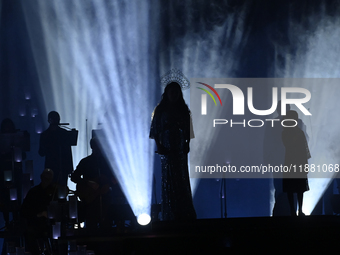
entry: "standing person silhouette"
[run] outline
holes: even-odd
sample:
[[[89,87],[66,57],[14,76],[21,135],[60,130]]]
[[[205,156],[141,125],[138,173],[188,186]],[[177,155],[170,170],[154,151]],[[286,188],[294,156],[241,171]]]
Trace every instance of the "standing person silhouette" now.
[[[291,214],[292,216],[296,216],[296,211],[294,203],[294,198],[293,194],[296,193],[297,195],[299,216],[304,216],[304,213],[302,212],[303,200],[303,193],[309,190],[309,188],[307,176],[308,172],[300,171],[300,165],[304,171],[305,164],[308,164],[308,159],[311,157],[306,138],[304,133],[297,125],[294,127],[284,127],[282,134],[282,140],[285,147],[285,166],[292,169],[296,168],[296,172],[286,173],[283,174],[283,182],[282,180],[283,192],[287,193]],[[286,119],[286,125],[290,125],[294,125],[293,121],[289,121],[287,119],[295,120],[298,124],[298,113],[291,110],[287,112]],[[287,123],[291,122],[291,124]]]
[[[65,129],[59,127],[60,123],[60,117],[59,113],[55,111],[51,111],[48,115],[48,119],[49,125],[48,129],[43,132],[40,137],[39,155],[45,157],[45,168],[53,169],[54,173],[54,177],[53,182],[54,182],[62,186],[67,186],[68,176],[70,174],[73,172],[73,164],[71,147],[71,143],[69,137],[69,132]]]
[[[157,147],[157,153],[160,155],[162,168],[162,202],[161,206],[162,216],[162,220],[187,220],[196,219],[196,214],[193,203],[188,171],[187,155],[189,151],[189,146],[190,140],[193,136],[190,110],[185,103],[180,85],[176,82],[170,82],[165,89],[160,102],[153,112],[150,134],[150,138],[155,140]]]
[[[282,133],[283,129],[282,125],[277,123],[274,125],[268,122],[265,127],[265,133],[263,147],[263,158],[264,164],[274,166],[279,166],[284,164],[284,158],[285,148],[282,142]],[[282,189],[282,173],[275,173],[275,171],[272,175],[271,190],[273,196],[271,198],[272,216],[280,216],[285,215],[290,213],[287,211],[285,206],[287,198]],[[279,100],[277,104],[277,116],[273,118],[278,120],[281,122],[286,116],[281,115],[281,100]],[[290,111],[290,105],[286,105],[286,112]]]

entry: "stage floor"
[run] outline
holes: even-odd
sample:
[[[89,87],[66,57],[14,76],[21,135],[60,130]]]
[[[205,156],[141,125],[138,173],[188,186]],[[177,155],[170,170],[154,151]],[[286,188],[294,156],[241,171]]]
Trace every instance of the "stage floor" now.
[[[87,245],[87,249],[93,249],[98,254],[216,254],[263,253],[267,254],[309,252],[318,253],[338,252],[340,248],[340,216],[306,216],[304,217],[262,217],[215,219],[200,219],[190,222],[155,222],[145,227],[141,227],[122,233],[117,233],[116,230],[94,233],[87,233],[80,230],[77,235],[59,239],[60,251],[72,240],[79,244]]]

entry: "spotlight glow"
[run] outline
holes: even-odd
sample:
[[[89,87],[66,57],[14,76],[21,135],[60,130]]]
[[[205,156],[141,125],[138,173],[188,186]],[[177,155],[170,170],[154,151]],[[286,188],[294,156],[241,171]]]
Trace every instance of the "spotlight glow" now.
[[[137,219],[137,221],[139,224],[144,226],[150,223],[151,219],[150,215],[145,213],[144,213],[140,215],[139,215]]]

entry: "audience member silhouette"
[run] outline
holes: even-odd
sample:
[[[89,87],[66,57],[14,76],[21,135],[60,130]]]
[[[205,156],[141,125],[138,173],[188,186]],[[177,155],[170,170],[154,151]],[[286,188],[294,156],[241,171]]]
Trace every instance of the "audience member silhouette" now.
[[[155,140],[157,147],[157,153],[161,156],[162,174],[162,220],[179,220],[196,219],[196,214],[193,203],[188,171],[187,155],[189,151],[189,146],[190,140],[193,136],[190,110],[185,103],[180,85],[176,82],[172,82],[166,86],[160,102],[153,112],[150,134],[150,138]]]
[[[57,186],[53,182],[54,172],[50,169],[45,169],[40,176],[41,180],[40,184],[30,189],[23,201],[21,208],[21,215],[26,221],[26,228],[25,237],[26,251],[35,254],[41,254],[39,247],[42,247],[44,239],[46,240],[50,235],[51,230],[48,224],[47,213],[48,206],[53,199],[56,198]]]
[[[85,214],[86,228],[90,229],[94,229],[98,227],[98,224],[102,226],[111,227],[112,223],[108,213],[109,211],[109,207],[112,196],[112,187],[116,190],[115,185],[119,185],[111,170],[111,169],[101,152],[97,138],[91,138],[90,144],[92,151],[91,155],[81,160],[71,176],[71,181],[77,183],[77,194],[84,204]]]
[[[62,186],[67,186],[68,176],[73,170],[73,166],[71,146],[70,135],[69,131],[59,127],[60,121],[60,117],[59,113],[55,111],[51,111],[48,115],[48,121],[50,124],[47,130],[44,131],[41,135],[40,140],[39,155],[45,157],[45,168],[51,168],[54,172],[54,182]]]
[[[282,134],[282,140],[285,147],[285,165],[291,169],[296,168],[296,172],[291,171],[283,174],[283,179],[282,183],[283,187],[283,191],[287,193],[288,200],[290,208],[291,215],[296,217],[296,211],[294,203],[294,198],[293,194],[296,193],[297,195],[299,216],[303,216],[302,208],[303,204],[303,193],[309,190],[307,175],[308,173],[305,169],[304,165],[308,164],[308,159],[311,157],[306,138],[304,133],[297,125],[294,127],[284,127]],[[294,120],[298,123],[298,113],[295,111],[288,111],[285,119],[289,119]],[[293,121],[286,121],[286,125],[293,125],[296,123]]]

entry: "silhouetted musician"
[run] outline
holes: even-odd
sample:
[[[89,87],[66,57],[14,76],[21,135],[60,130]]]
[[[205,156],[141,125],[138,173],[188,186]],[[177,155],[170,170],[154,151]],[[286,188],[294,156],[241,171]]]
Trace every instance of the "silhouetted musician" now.
[[[71,146],[76,145],[77,141],[77,134],[78,134],[76,130],[69,131],[65,129],[60,127],[60,117],[59,113],[55,111],[51,111],[48,115],[48,121],[50,124],[47,130],[42,133],[40,139],[39,155],[45,157],[45,168],[53,169],[54,173],[54,178],[53,182],[57,183],[62,186],[67,186],[68,175],[72,173],[73,169],[73,164]]]
[[[103,226],[111,227],[112,223],[109,217],[108,211],[112,196],[112,187],[118,184],[107,162],[101,152],[97,138],[92,138],[90,142],[92,154],[82,159],[71,176],[71,180],[77,184],[77,195],[84,204],[85,213],[86,227],[92,229],[97,228],[99,223],[103,223]]]

